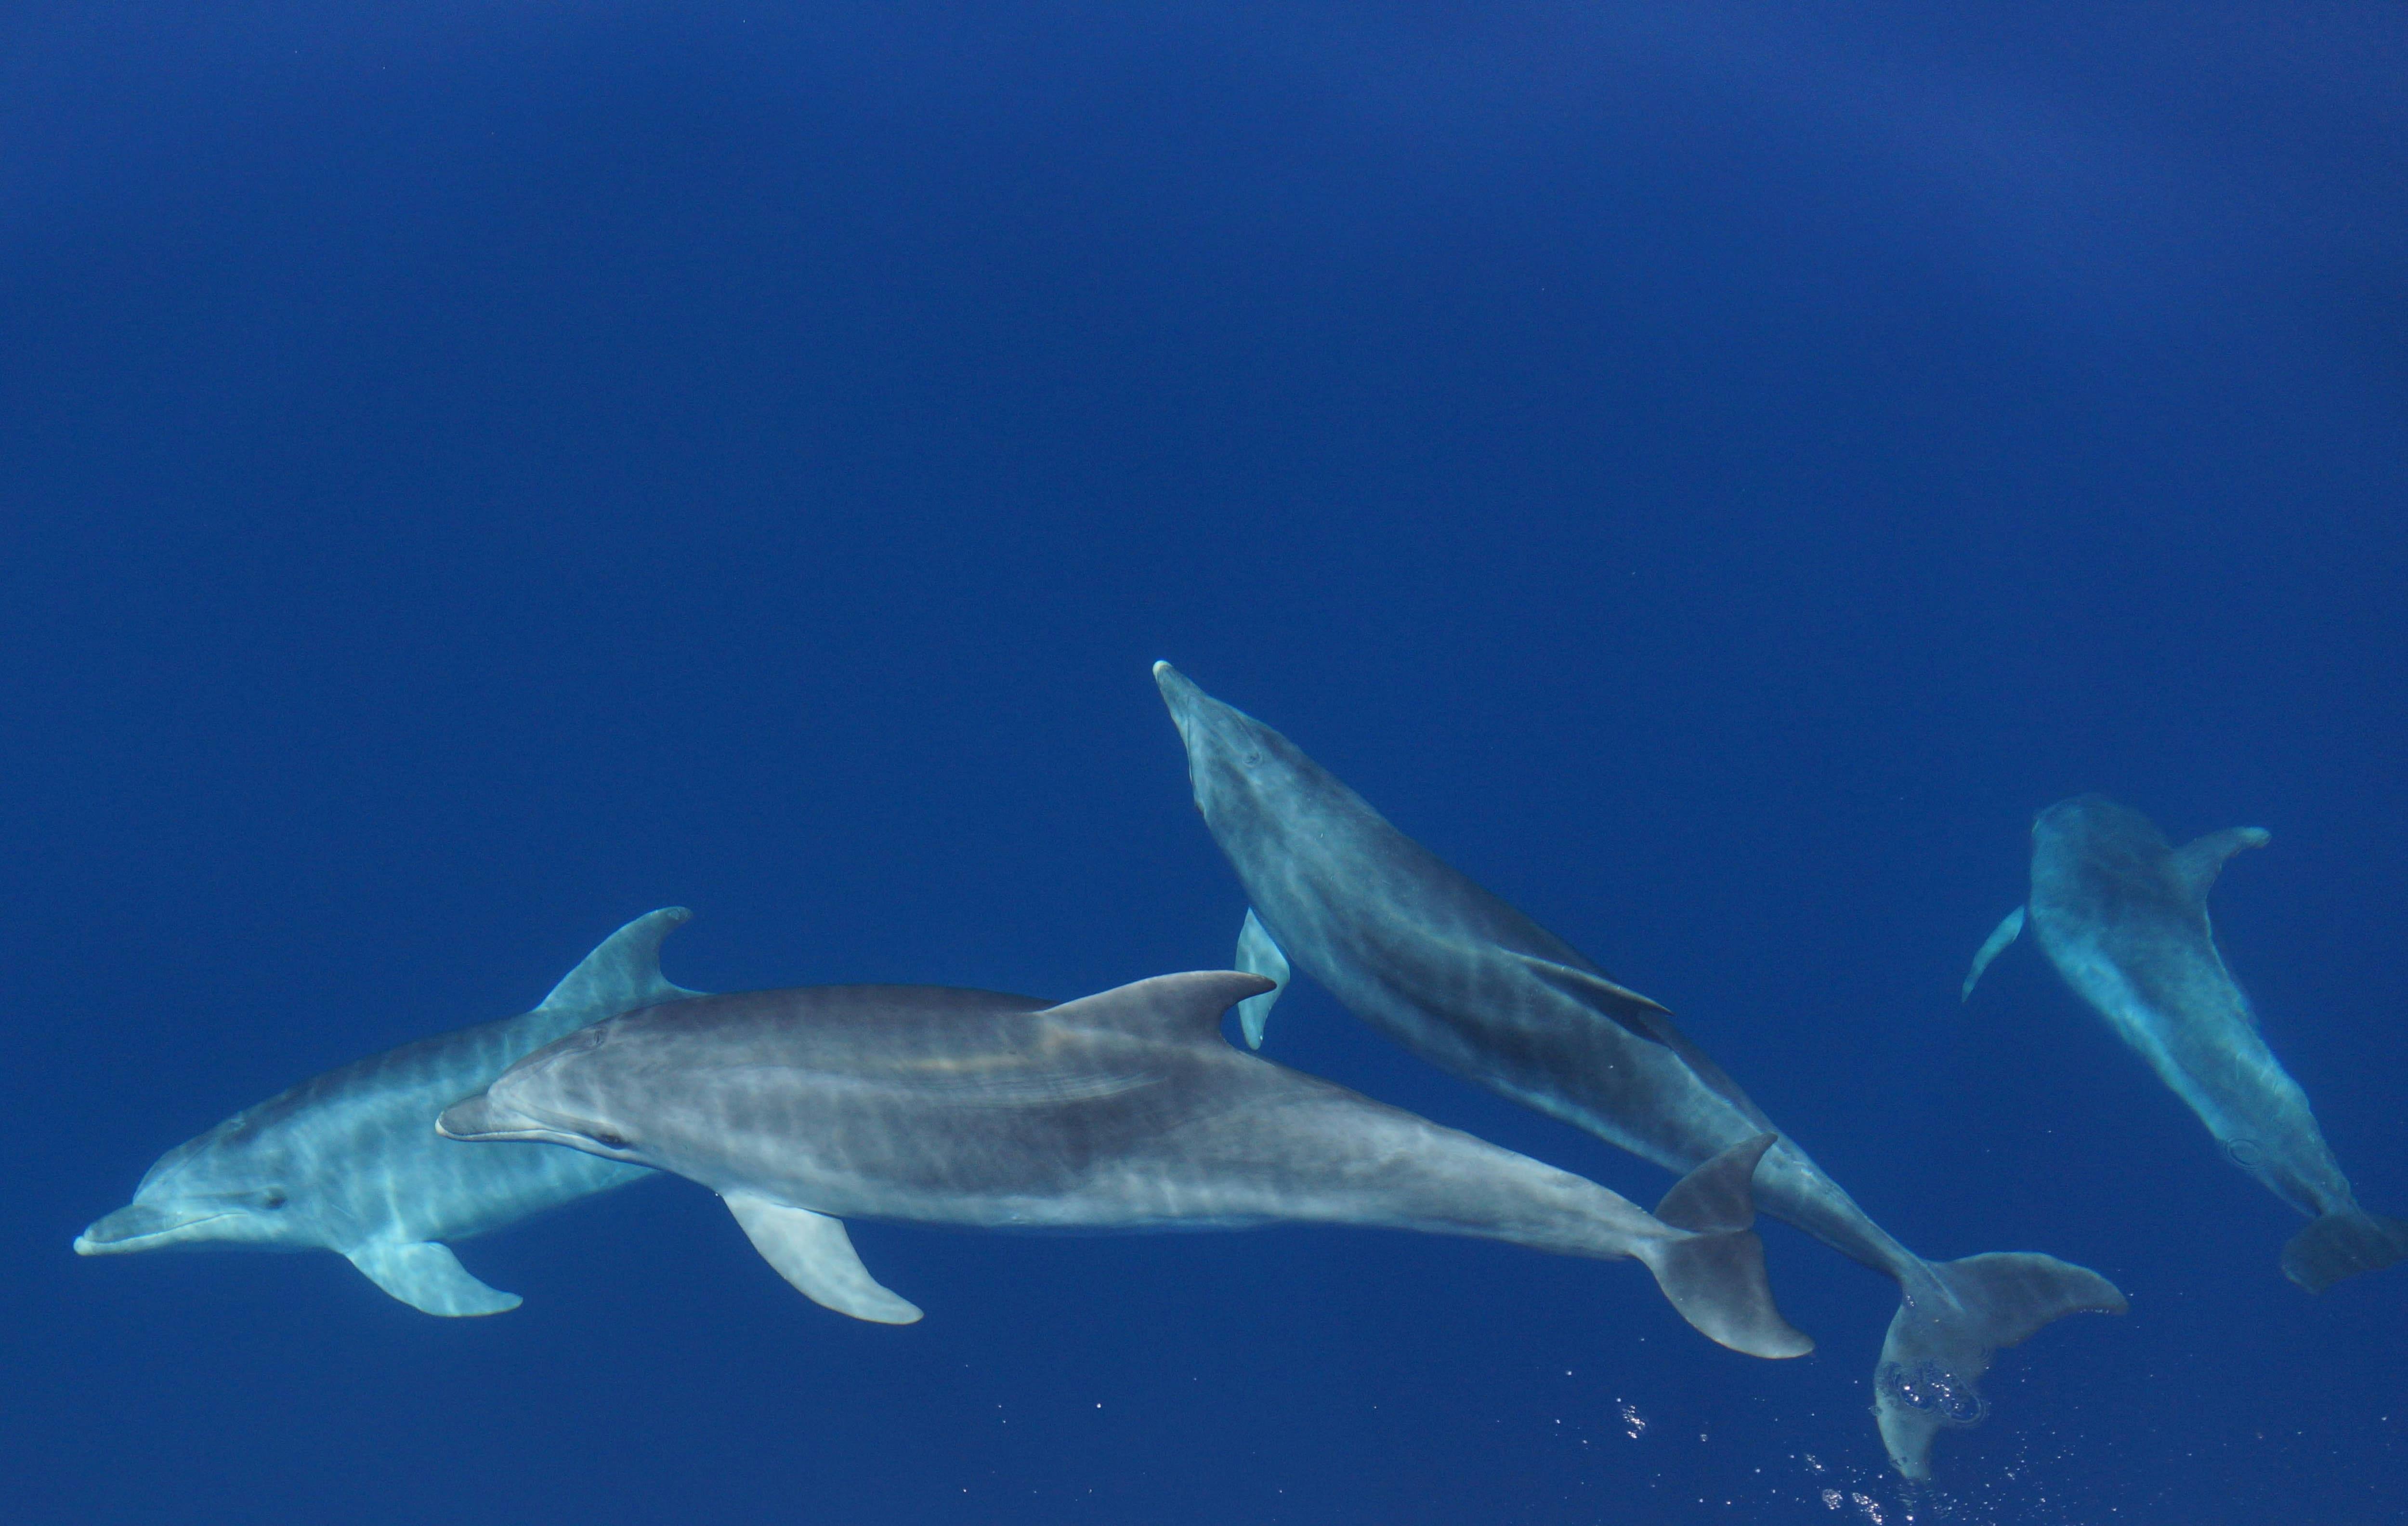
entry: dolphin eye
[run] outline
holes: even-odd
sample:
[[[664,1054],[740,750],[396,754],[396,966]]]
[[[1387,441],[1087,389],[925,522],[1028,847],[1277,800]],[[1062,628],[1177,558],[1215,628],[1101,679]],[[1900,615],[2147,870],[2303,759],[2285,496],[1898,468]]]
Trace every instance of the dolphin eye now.
[[[287,1196],[282,1190],[270,1188],[262,1196],[261,1204],[264,1208],[270,1210],[280,1210],[286,1205]]]
[[[1243,763],[1249,769],[1258,768],[1263,760],[1263,754],[1258,750],[1251,750],[1244,755]]]
[[[613,1149],[624,1149],[627,1147],[627,1141],[622,1136],[609,1131],[597,1130],[591,1132],[589,1137],[606,1147]]]

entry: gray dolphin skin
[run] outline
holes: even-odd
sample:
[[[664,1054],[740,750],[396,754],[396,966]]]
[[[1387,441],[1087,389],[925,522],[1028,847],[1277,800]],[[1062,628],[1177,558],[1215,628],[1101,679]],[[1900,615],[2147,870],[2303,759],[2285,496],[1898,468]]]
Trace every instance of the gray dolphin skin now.
[[[86,1256],[179,1247],[325,1248],[342,1254],[386,1293],[430,1315],[468,1316],[506,1312],[523,1302],[471,1276],[446,1245],[645,1176],[644,1167],[565,1150],[464,1149],[438,1137],[433,1122],[445,1105],[477,1093],[523,1056],[592,1021],[637,1007],[695,995],[663,980],[657,965],[661,943],[690,913],[672,907],[635,919],[601,944],[530,1012],[402,1046],[313,1078],[240,1113],[163,1156],[141,1180],[133,1202],[91,1225],[74,1244]]]
[[[1365,1022],[1431,1063],[1679,1173],[1752,1138],[1775,1133],[1753,1183],[1760,1206],[1899,1284],[1900,1299],[1876,1369],[1875,1414],[1890,1460],[1907,1478],[1928,1477],[1931,1443],[1941,1430],[1977,1423],[1986,1411],[1976,1384],[1994,1354],[2074,1310],[2123,1313],[2124,1297],[2099,1274],[2038,1253],[2000,1253],[1927,1263],[1884,1231],[1649,1000],[1619,985],[1577,952],[1412,842],[1275,729],[1211,697],[1165,662],[1154,673],[1185,745],[1196,803],[1251,900],[1237,962],[1277,980],[1291,959]],[[1248,1041],[1259,1044],[1268,1003],[1244,1015]]]
[[[861,1319],[910,1324],[921,1311],[874,1280],[853,1249],[843,1220],[861,1217],[998,1229],[1235,1228],[1287,1221],[1375,1226],[1498,1239],[1553,1253],[1641,1261],[1688,1322],[1723,1346],[1765,1358],[1803,1354],[1812,1345],[1782,1318],[1770,1296],[1746,1184],[1770,1138],[1745,1139],[1687,1176],[1654,1216],[1598,1185],[1233,1048],[1219,1036],[1221,1015],[1268,983],[1225,971],[1163,976],[1056,1006],[999,993],[911,986],[817,987],[702,998],[651,1007],[590,1026],[523,1058],[484,1092],[442,1113],[440,1131],[459,1140],[544,1142],[680,1173],[721,1194],[763,1258],[813,1302]]]
[[[1978,954],[1962,989],[1968,999],[1986,966],[2028,923],[2041,948],[2065,980],[2199,1116],[2232,1161],[2312,1221],[2285,1246],[2280,1262],[2289,1279],[2312,1292],[2408,1257],[2408,1222],[2362,1212],[2325,1141],[2305,1095],[2264,1043],[2251,1002],[2229,972],[2214,939],[2205,902],[2227,857],[2272,840],[2261,828],[2217,831],[2173,849],[2147,816],[2101,796],[2086,795],[2052,805],[2034,819],[2029,901],[2010,914]]]

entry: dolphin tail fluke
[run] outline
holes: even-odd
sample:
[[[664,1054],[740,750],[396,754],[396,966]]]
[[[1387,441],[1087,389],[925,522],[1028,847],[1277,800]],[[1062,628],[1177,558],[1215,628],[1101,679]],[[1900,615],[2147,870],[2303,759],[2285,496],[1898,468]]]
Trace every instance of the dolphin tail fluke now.
[[[2287,1243],[2280,1259],[2285,1274],[2311,1293],[2320,1293],[2334,1283],[2360,1273],[2380,1269],[2408,1258],[2408,1222],[2351,1208],[2317,1216]]]
[[[1773,1360],[1806,1355],[1814,1343],[1789,1324],[1776,1307],[1769,1286],[1761,1240],[1751,1229],[1755,1215],[1751,1180],[1757,1162],[1778,1136],[1767,1132],[1726,1150],[1696,1168],[1672,1188],[1656,1212],[1665,1224],[1691,1232],[1680,1240],[1659,1242],[1642,1257],[1668,1300],[1687,1322],[1716,1343],[1746,1354]]]
[[[2090,1270],[2038,1253],[1992,1253],[1922,1266],[1921,1275],[1908,1277],[1902,1301],[1885,1336],[1875,1383],[1875,1414],[1891,1461],[1908,1479],[1928,1478],[1930,1447],[1940,1430],[1976,1425],[1987,1412],[1977,1384],[1998,1348],[2018,1344],[2061,1317],[2077,1312],[2125,1313],[2128,1301],[2110,1281]]]
[[[1697,1235],[1670,1244],[1648,1260],[1661,1290],[1684,1320],[1717,1344],[1754,1357],[1783,1359],[1806,1355],[1813,1349],[1813,1341],[1788,1324],[1775,1304],[1769,1286],[1761,1240],[1752,1230]]]

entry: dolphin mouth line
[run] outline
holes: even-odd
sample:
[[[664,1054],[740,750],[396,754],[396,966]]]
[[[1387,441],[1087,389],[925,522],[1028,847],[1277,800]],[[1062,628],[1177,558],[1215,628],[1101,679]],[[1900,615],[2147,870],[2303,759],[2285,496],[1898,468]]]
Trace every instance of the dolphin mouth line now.
[[[480,1095],[448,1107],[436,1120],[435,1131],[445,1139],[468,1143],[494,1142],[524,1142],[558,1144],[621,1160],[633,1160],[622,1144],[537,1118]]]
[[[137,1252],[164,1242],[171,1243],[183,1237],[186,1232],[200,1226],[236,1216],[233,1210],[207,1214],[181,1220],[170,1226],[124,1236],[96,1240],[88,1229],[74,1239],[74,1250],[80,1256]]]
[[[538,1120],[498,1103],[489,1094],[481,1093],[455,1102],[442,1111],[435,1121],[435,1132],[447,1139],[470,1142],[537,1138]]]
[[[469,1130],[451,1127],[445,1120],[438,1118],[436,1128],[437,1133],[446,1139],[464,1142],[527,1141],[551,1142],[566,1137],[558,1130],[537,1128]]]

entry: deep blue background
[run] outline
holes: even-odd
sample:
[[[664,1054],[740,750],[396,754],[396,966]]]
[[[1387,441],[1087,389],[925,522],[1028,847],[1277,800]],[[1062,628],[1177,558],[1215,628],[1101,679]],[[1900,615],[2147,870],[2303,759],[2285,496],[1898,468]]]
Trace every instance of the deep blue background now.
[[[1064,996],[1226,958],[1243,902],[1198,822],[1146,665],[1159,655],[1285,730],[1412,832],[1659,1000],[1890,1229],[1928,1255],[2044,1247],[2117,1277],[2133,1316],[2068,1322],[2001,1360],[1988,1425],[1942,1444],[1942,1490],[1915,1518],[2021,1523],[2382,1521],[2408,1517],[2408,1272],[2302,1296],[2274,1265],[2294,1223],[2023,949],[1961,1010],[1964,961],[2021,890],[2028,813],[2081,788],[2116,793],[2181,836],[2247,822],[2275,832],[2216,892],[2221,935],[2368,1203],[2408,1213],[2403,637],[2408,639],[2408,18],[2373,2],[1741,5],[888,2],[18,0],[0,12],[0,1023],[11,1162],[0,1221],[0,1487],[8,1521],[1673,1522],[1825,1519],[1832,1486],[1902,1514],[1863,1407],[1888,1285],[1776,1226],[1775,1286],[1817,1356],[1751,1363],[1687,1332],[1637,1272],[1465,1243],[1334,1231],[1040,1241],[860,1227],[868,1264],[931,1316],[906,1332],[839,1320],[786,1289],[700,1189],[664,1180],[466,1246],[469,1267],[528,1302],[502,1319],[425,1319],[325,1255],[74,1259],[68,1242],[169,1145],[299,1077],[427,1032],[519,1011],[623,918],[689,903],[668,973],[708,989],[858,979],[956,982]],[[1271,1053],[1654,1200],[1662,1173],[1414,1064],[1303,988],[1274,1022]]]

